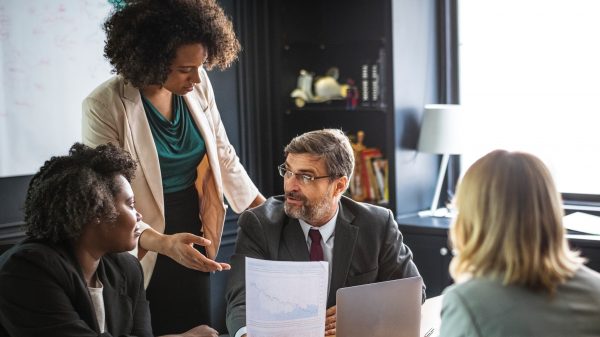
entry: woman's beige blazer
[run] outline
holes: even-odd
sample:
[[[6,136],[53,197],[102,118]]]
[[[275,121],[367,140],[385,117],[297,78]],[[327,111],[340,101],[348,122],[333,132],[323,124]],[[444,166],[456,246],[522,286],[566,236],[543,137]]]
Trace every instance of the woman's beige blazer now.
[[[118,145],[131,153],[138,164],[135,178],[132,183],[136,201],[136,208],[142,214],[144,222],[162,234],[165,228],[163,191],[161,175],[156,147],[147,120],[139,90],[128,83],[120,76],[115,76],[97,87],[83,102],[82,137],[85,144],[93,147],[110,142]],[[226,207],[224,203],[224,194],[234,211],[239,213],[249,206],[258,194],[258,190],[247,174],[227,136],[215,102],[214,93],[206,72],[202,68],[200,76],[202,82],[196,85],[193,91],[184,96],[193,118],[205,141],[206,155],[198,167],[198,177],[196,182],[200,203],[200,215],[203,225],[204,237],[212,241],[212,246],[206,247],[208,257],[214,259],[217,255],[223,229]],[[141,259],[147,287],[156,261],[156,253],[150,252]]]

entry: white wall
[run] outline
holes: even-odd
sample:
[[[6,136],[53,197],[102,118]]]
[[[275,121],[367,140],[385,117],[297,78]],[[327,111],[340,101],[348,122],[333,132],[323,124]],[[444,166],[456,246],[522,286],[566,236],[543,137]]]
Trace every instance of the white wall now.
[[[81,138],[81,100],[99,84],[110,77],[110,66],[103,56],[104,33],[101,27],[112,7],[106,0],[1,0],[0,9],[0,176],[10,176],[32,174],[52,155],[65,154],[70,146]]]

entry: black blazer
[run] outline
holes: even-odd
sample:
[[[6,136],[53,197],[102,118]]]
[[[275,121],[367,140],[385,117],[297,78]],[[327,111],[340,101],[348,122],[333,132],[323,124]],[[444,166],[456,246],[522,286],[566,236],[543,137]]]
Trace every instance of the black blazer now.
[[[0,336],[75,336],[79,337],[90,336],[153,336],[151,328],[149,308],[145,296],[141,266],[136,258],[128,253],[108,254],[101,258],[97,272],[103,286],[103,293],[107,330],[101,335],[87,287],[76,259],[68,247],[57,246],[43,241],[29,239],[5,252],[0,258]]]
[[[390,210],[378,206],[357,202],[345,197],[341,197],[335,231],[332,268],[327,307],[335,305],[336,291],[340,288],[415,276],[421,276],[412,260],[412,252],[403,242],[402,236]],[[289,217],[284,213],[283,196],[269,198],[262,206],[243,212],[238,221],[239,226],[235,252],[231,259],[232,268],[226,295],[227,303],[227,326],[232,337],[240,328],[246,325],[245,306],[245,256],[267,260],[290,261],[309,261],[309,253],[304,235],[298,220]],[[425,295],[423,287],[423,299]]]

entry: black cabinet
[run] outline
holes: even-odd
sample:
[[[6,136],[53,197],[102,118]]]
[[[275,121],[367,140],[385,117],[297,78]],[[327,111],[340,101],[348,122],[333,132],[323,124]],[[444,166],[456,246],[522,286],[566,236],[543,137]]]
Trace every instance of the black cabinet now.
[[[428,298],[440,295],[444,288],[453,283],[448,271],[452,256],[447,244],[447,237],[444,235],[428,235],[408,233],[403,231],[405,244],[409,246],[413,253],[413,259],[418,268],[420,273],[427,288],[426,291]]]
[[[411,216],[398,219],[399,227],[403,235],[405,244],[410,248],[413,253],[413,259],[420,273],[427,288],[426,293],[428,298],[440,295],[443,290],[453,282],[449,272],[449,265],[452,258],[452,251],[449,244],[447,232],[450,224],[450,219],[444,218],[421,218],[417,216]]]

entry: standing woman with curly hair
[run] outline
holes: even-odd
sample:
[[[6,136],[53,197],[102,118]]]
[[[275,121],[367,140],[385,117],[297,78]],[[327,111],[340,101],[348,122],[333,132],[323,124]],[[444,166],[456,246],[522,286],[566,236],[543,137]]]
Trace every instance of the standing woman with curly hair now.
[[[265,200],[247,174],[228,139],[216,105],[214,93],[205,69],[226,68],[235,60],[240,49],[231,22],[214,0],[130,0],[110,16],[104,24],[106,35],[105,54],[117,75],[95,89],[83,102],[83,141],[93,147],[105,143],[113,143],[131,152],[139,164],[132,186],[137,198],[137,207],[144,215],[145,222],[138,246],[138,255],[143,266],[154,331],[159,334],[176,329],[184,330],[202,323],[210,323],[210,272],[229,268],[228,264],[215,262],[221,238],[225,215],[224,195],[236,213],[261,204]],[[186,310],[173,310],[181,307]]]

